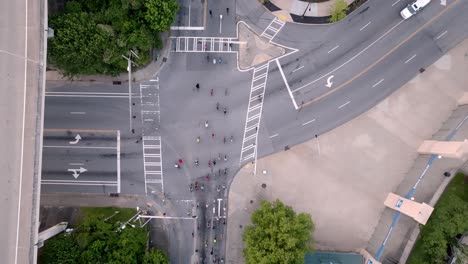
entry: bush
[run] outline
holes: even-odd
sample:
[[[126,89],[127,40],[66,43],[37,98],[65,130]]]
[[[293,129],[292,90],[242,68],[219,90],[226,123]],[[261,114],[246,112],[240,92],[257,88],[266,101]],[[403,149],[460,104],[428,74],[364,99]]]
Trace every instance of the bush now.
[[[341,20],[345,18],[346,16],[346,12],[348,8],[348,5],[346,1],[344,0],[336,0],[330,7],[329,11],[330,11],[331,16],[329,20],[329,22],[333,23]]]

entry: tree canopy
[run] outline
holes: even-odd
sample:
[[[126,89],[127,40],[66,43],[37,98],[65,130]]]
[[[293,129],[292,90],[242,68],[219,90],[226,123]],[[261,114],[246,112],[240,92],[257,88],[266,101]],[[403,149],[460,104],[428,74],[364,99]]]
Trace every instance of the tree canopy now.
[[[312,238],[311,233],[315,229],[310,215],[305,213],[296,214],[291,207],[284,205],[281,201],[277,200],[274,202],[262,201],[259,208],[252,215],[251,220],[253,225],[245,228],[243,239],[246,246],[244,250],[244,255],[246,264],[265,264],[288,263],[293,264],[295,263],[300,264],[304,263],[304,257],[306,253],[312,251]]]
[[[128,1],[114,0],[72,0],[67,2],[65,8],[58,13],[51,16],[49,20],[49,27],[54,29],[55,37],[49,40],[48,60],[51,65],[60,69],[65,75],[72,76],[80,74],[86,75],[97,74],[110,74],[115,75],[127,69],[127,62],[121,55],[127,56],[132,49],[141,59],[133,58],[140,66],[149,63],[151,49],[160,46],[159,32],[168,30],[175,17],[178,7],[176,0],[132,0]]]
[[[129,226],[123,230],[117,231],[120,225],[119,221],[115,223],[110,223],[98,217],[89,217],[72,233],[68,235],[60,234],[50,240],[46,241],[39,262],[43,264],[77,264],[100,263],[119,264],[123,263],[128,264],[168,264],[169,262],[164,252],[157,250],[152,250],[146,251],[147,232],[146,229],[137,227],[133,228]]]

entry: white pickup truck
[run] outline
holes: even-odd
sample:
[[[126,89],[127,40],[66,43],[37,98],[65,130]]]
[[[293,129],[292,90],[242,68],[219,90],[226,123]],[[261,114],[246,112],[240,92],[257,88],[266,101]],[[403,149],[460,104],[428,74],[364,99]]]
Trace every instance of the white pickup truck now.
[[[421,9],[430,3],[431,0],[416,0],[410,4],[400,12],[400,16],[401,15],[403,19],[407,19],[414,15],[415,14]]]

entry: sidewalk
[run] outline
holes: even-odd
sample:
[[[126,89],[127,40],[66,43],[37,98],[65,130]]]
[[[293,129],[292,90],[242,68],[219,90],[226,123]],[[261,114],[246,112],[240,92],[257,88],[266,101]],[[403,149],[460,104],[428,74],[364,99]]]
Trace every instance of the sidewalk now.
[[[311,213],[316,229],[313,235],[318,250],[357,251],[361,248],[365,248],[374,255],[384,240],[394,214],[382,204],[390,191],[404,196],[417,180],[427,163],[428,155],[418,155],[417,148],[426,139],[443,139],[468,113],[468,107],[457,108],[457,101],[467,90],[468,76],[464,73],[468,72],[468,40],[465,40],[404,86],[376,106],[357,118],[319,137],[285,151],[259,160],[257,164],[257,175],[252,174],[253,166],[249,164],[240,170],[232,182],[229,194],[227,257],[228,263],[243,263],[242,251],[243,247],[242,236],[243,227],[250,223],[250,215],[262,199],[273,200],[278,198],[298,211]],[[444,179],[443,172],[460,167],[463,161],[444,159],[436,161],[419,185],[414,197],[417,202],[428,202]],[[403,215],[389,239],[381,258],[398,260],[416,222]],[[468,125],[464,124],[452,140],[461,140],[468,137]]]
[[[149,65],[132,73],[132,78],[133,82],[139,82],[157,75],[164,65],[167,60],[170,53],[170,32],[163,32],[160,37],[163,44],[163,49],[157,51],[157,55],[156,59],[152,61]],[[72,80],[62,75],[57,71],[46,71],[46,81],[69,81],[82,82],[105,83],[112,84],[112,82],[117,81],[124,83],[128,82],[128,73],[122,73],[117,76],[102,75],[82,76],[77,76]]]
[[[270,10],[272,14],[285,21],[292,22],[322,24],[328,23],[328,19],[330,16],[330,7],[336,0],[331,0],[323,2],[315,3],[311,3],[300,0],[270,0],[264,4],[266,8]],[[355,0],[345,0],[349,5]]]

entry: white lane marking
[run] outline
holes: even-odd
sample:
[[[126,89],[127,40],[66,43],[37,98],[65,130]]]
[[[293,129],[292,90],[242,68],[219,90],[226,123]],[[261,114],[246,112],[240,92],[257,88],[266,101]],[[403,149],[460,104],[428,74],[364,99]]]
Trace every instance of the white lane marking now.
[[[272,138],[273,138],[279,135],[280,134],[275,134],[271,136],[269,137]]]
[[[83,115],[87,113],[85,112],[70,112],[70,114],[81,115]]]
[[[315,121],[315,119],[313,119],[311,120],[306,122],[302,124],[304,126]]]
[[[447,33],[447,30],[445,31],[438,36],[437,35],[436,40],[440,39],[441,38]]]
[[[120,130],[115,131],[117,132],[117,184],[118,182],[117,189],[117,193],[120,193],[121,191],[121,181],[120,158]]]
[[[50,145],[52,146],[43,146],[43,148],[69,148],[86,149],[116,149],[116,147],[98,147],[82,146],[56,146]]]
[[[124,95],[119,96],[119,95],[114,96],[98,95],[62,95],[44,95],[47,97],[64,97],[81,98],[117,98],[128,98],[128,92],[127,95],[123,96]]]
[[[14,263],[17,264],[18,260],[19,237],[20,225],[21,208],[22,198],[21,200],[22,192],[23,166],[24,157],[23,159],[24,152],[25,124],[26,113],[27,87],[27,75],[28,77],[27,68],[27,60],[24,60],[24,68],[23,91],[24,94],[23,97],[22,130],[21,135],[21,155],[20,160],[19,183],[18,197],[17,216],[16,236],[15,247],[15,252]],[[25,34],[24,50],[25,58],[29,57],[28,56],[28,0],[25,0],[25,22],[24,26]],[[20,227],[23,229],[23,226]]]
[[[416,57],[416,54],[414,55],[404,62],[406,64]]]
[[[338,109],[340,109],[345,106],[349,104],[351,102],[349,101],[345,103],[338,107]]]
[[[66,185],[85,186],[100,186],[104,185],[109,186],[117,186],[117,182],[113,181],[84,181],[64,180],[41,180],[41,185]]]
[[[276,62],[278,67],[280,71],[280,73],[283,79],[291,99],[296,110],[298,109],[298,107],[294,98],[292,94],[292,92],[287,81],[281,66],[278,59],[276,59]]]
[[[189,28],[191,25],[191,2],[189,5],[189,17],[188,15],[189,23]]]
[[[371,21],[368,22],[368,23],[361,28],[360,27],[360,31],[361,31],[371,24]]]
[[[373,89],[375,87],[384,81],[384,79],[382,79],[376,83],[373,85],[372,86]]]
[[[85,95],[123,95],[128,96],[128,92],[126,93],[117,93],[99,92],[46,92],[46,94],[68,94]],[[135,95],[137,93],[132,93],[132,95]]]
[[[402,20],[399,22],[394,26],[377,39],[361,51],[354,56],[350,58],[350,59],[346,61],[341,65],[327,73],[316,79],[292,91],[293,92],[295,92],[304,88],[307,86],[316,82],[331,74],[340,69],[347,64],[363,53],[388,34],[389,33],[402,23],[405,21],[403,20]]]
[[[330,53],[339,47],[339,45],[336,46],[327,52],[329,54]]]
[[[293,73],[305,67],[303,66],[300,67],[292,71]]]
[[[398,0],[392,4],[392,8],[394,6],[399,2],[401,1],[399,0]]]
[[[74,166],[82,166],[85,164],[81,163],[69,163],[69,165]]]

